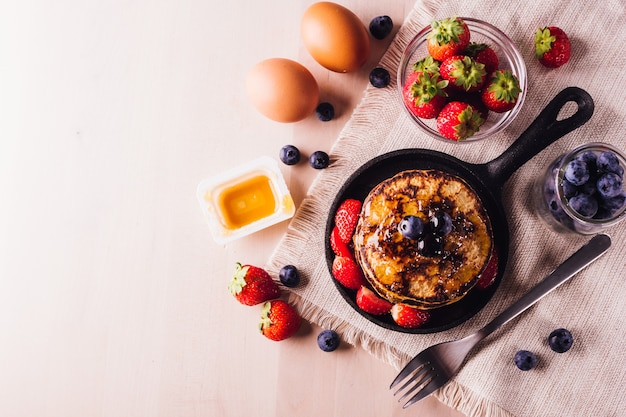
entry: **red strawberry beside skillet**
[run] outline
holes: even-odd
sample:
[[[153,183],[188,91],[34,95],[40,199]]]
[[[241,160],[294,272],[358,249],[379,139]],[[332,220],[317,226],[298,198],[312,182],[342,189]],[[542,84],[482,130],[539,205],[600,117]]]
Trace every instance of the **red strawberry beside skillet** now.
[[[242,304],[251,306],[280,297],[280,290],[278,286],[264,269],[251,265],[244,265],[237,263],[234,275],[229,284],[228,288],[232,295]]]

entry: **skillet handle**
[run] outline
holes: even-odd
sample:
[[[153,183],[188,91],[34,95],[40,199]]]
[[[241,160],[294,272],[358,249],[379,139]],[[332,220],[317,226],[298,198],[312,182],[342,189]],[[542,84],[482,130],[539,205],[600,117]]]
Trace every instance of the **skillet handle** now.
[[[592,116],[594,109],[594,103],[592,97],[583,89],[576,87],[567,87],[555,96],[540,113],[531,124],[509,148],[499,156],[485,165],[488,174],[493,183],[503,185],[515,171],[540,152],[558,139],[586,123]],[[574,114],[564,119],[557,120],[559,113],[569,101],[575,102],[578,108]]]

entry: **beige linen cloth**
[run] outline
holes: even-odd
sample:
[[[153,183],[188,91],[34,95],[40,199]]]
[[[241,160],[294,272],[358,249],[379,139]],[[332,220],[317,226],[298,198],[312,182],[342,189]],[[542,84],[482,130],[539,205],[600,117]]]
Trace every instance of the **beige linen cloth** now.
[[[623,103],[626,86],[626,21],[623,1],[615,0],[587,3],[576,0],[508,2],[496,1],[424,1],[416,4],[380,63],[394,75],[391,86],[383,89],[367,87],[363,98],[331,150],[331,166],[318,175],[267,266],[274,275],[285,264],[297,264],[305,278],[301,286],[290,291],[290,298],[305,318],[323,327],[336,329],[346,341],[361,347],[399,369],[414,355],[434,343],[463,337],[481,327],[548,274],[589,238],[584,236],[559,234],[551,230],[533,213],[530,190],[534,179],[555,157],[585,142],[597,141],[611,143],[626,152],[626,108]],[[589,92],[595,101],[595,113],[589,122],[547,148],[517,171],[504,186],[503,204],[508,214],[511,244],[506,274],[492,300],[475,316],[460,326],[435,334],[408,334],[387,330],[366,320],[345,302],[333,284],[324,256],[325,225],[331,204],[337,192],[348,176],[372,157],[397,149],[410,147],[435,149],[469,162],[487,162],[505,150],[529,124],[551,98],[567,86],[578,86]],[[626,416],[626,252],[624,245],[626,227],[624,223],[609,230],[614,244],[608,253],[485,341],[448,385],[433,395],[469,416],[600,416]],[[401,53],[412,37],[432,20],[454,15],[472,17],[487,21],[507,33],[520,50],[526,62],[529,79],[526,101],[517,119],[505,131],[480,142],[462,145],[436,141],[419,130],[404,112],[397,89],[395,76]],[[570,62],[558,69],[545,69],[534,59],[533,34],[536,29],[548,25],[563,27],[571,38],[573,53]],[[547,334],[559,327],[569,328],[575,339],[573,349],[561,355],[551,351],[547,343]],[[538,357],[538,367],[528,372],[517,370],[512,357],[520,349],[532,350]],[[382,381],[379,389],[388,390],[387,381]]]

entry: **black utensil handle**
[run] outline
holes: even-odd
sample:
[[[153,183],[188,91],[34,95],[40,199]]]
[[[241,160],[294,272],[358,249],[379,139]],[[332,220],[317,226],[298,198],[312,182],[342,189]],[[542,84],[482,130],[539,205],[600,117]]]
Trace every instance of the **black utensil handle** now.
[[[558,139],[586,123],[592,116],[594,109],[594,103],[592,97],[583,89],[576,87],[567,87],[555,96],[540,113],[531,124],[509,148],[498,157],[487,163],[485,167],[492,183],[503,185],[515,171],[540,152]],[[565,119],[557,120],[559,113],[568,102],[575,102],[578,107],[575,113]]]

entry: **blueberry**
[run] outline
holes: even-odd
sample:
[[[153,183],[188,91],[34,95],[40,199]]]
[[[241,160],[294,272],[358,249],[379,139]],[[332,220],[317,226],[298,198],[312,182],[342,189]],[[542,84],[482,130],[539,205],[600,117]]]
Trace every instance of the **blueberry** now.
[[[333,119],[335,114],[333,105],[327,102],[323,102],[318,104],[315,111],[317,117],[320,121],[325,122],[329,121]]]
[[[300,280],[299,273],[297,269],[294,265],[287,265],[283,266],[279,272],[279,278],[282,284],[286,286],[291,288],[295,287],[299,284]]]
[[[565,178],[562,182],[562,188],[564,196],[569,199],[577,194],[578,194],[578,187],[567,180]]]
[[[622,178],[620,178],[618,174],[612,172],[608,172],[601,176],[597,181],[597,187],[598,191],[602,197],[606,198],[610,198],[618,196],[623,190]]]
[[[591,218],[597,213],[598,209],[598,203],[597,199],[591,196],[584,194],[579,194],[569,199],[568,204],[569,202],[570,207],[582,216],[587,218]]]
[[[369,77],[370,82],[374,87],[379,88],[384,88],[390,84],[391,78],[389,72],[384,68],[380,67],[376,67],[370,72]]]
[[[372,19],[369,25],[369,30],[373,37],[379,40],[383,39],[390,34],[393,28],[393,23],[392,19],[388,16],[384,15],[385,16],[378,16]]]
[[[519,350],[514,357],[514,361],[516,365],[519,369],[523,371],[527,371],[535,367],[537,360],[536,356],[533,352],[526,350]]]
[[[597,158],[597,166],[599,170],[606,172],[610,172],[618,174],[622,178],[624,170],[621,166],[616,154],[610,151],[606,151],[600,153]]]
[[[442,255],[444,247],[442,237],[430,234],[426,234],[422,239],[418,241],[418,250],[421,255],[428,257],[433,257]]]
[[[586,151],[576,156],[578,157],[575,158],[578,159],[586,163],[587,166],[589,171],[592,172],[596,170],[597,168],[597,156],[595,152],[591,151]]]
[[[578,159],[574,159],[568,163],[565,169],[564,175],[567,180],[574,185],[578,186],[583,184],[589,180],[590,174],[587,165],[584,161]]]
[[[405,217],[399,222],[398,229],[403,236],[409,239],[413,240],[417,240],[423,234],[424,230],[424,222],[417,216],[410,215]]]
[[[297,164],[300,160],[301,156],[300,152],[298,148],[292,145],[284,145],[280,150],[279,155],[280,159],[284,164],[289,165],[293,165]]]
[[[326,352],[331,352],[337,349],[340,343],[340,339],[338,334],[333,330],[324,330],[318,334],[317,341],[318,345],[320,349]]]
[[[317,169],[324,169],[328,167],[330,162],[329,155],[323,151],[315,151],[310,155],[309,159],[309,163],[312,168]]]
[[[549,345],[552,350],[558,353],[563,353],[569,351],[573,344],[573,339],[572,334],[568,330],[563,328],[559,328],[551,332],[548,338]]]
[[[600,210],[598,210],[602,212],[602,217],[597,218],[609,218],[614,216],[617,212],[623,208],[626,203],[626,192],[623,192],[614,197],[610,198],[600,198]]]
[[[447,212],[443,211],[438,211],[429,219],[429,223],[432,233],[438,236],[445,236],[451,232],[453,228],[451,216]]]

